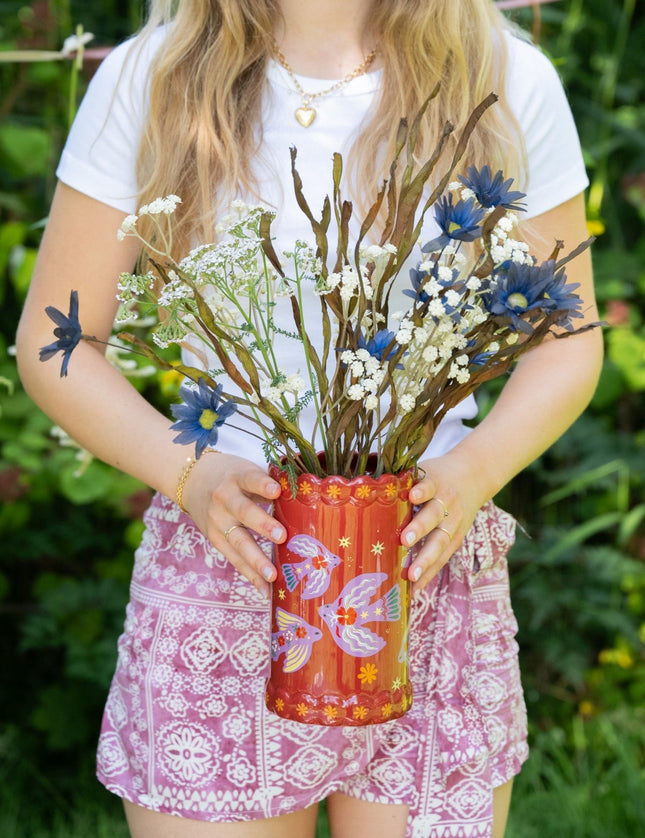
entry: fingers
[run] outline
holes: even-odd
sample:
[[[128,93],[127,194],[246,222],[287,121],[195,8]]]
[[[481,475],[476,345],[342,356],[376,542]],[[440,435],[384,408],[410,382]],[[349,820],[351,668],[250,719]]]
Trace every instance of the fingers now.
[[[279,496],[281,487],[256,465],[239,457],[222,454],[195,467],[185,489],[184,497],[189,499],[187,507],[198,526],[216,549],[222,553],[238,571],[266,597],[270,594],[270,583],[277,575],[271,561],[258,544],[252,533],[256,533],[277,544],[286,538],[285,528],[261,505]]]
[[[463,515],[458,496],[451,488],[444,485],[439,487],[431,477],[427,476],[410,490],[410,499],[420,507],[411,522],[402,533],[402,542],[407,548],[419,544],[417,553],[408,570],[409,578],[413,584],[411,591],[413,596],[423,589],[441,569],[459,546],[463,537],[462,527]]]

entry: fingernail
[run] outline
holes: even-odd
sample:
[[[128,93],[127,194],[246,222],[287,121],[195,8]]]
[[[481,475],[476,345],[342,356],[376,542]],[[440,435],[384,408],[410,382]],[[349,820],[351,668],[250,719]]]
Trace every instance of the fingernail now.
[[[421,568],[419,567],[415,567],[410,571],[409,576],[412,581],[417,581],[419,578],[421,574]]]
[[[283,531],[281,527],[276,527],[271,531],[271,535],[272,539],[277,541],[281,539],[283,535]]]
[[[415,534],[412,532],[408,532],[405,536],[405,540],[406,544],[411,545],[414,543],[415,539]]]
[[[415,501],[419,499],[420,499],[421,495],[420,491],[412,490],[409,494],[410,500]]]
[[[271,482],[268,484],[266,489],[267,493],[273,493],[281,489],[280,485],[274,482]]]
[[[273,578],[273,567],[265,566],[262,571],[262,575],[267,581],[271,581]]]

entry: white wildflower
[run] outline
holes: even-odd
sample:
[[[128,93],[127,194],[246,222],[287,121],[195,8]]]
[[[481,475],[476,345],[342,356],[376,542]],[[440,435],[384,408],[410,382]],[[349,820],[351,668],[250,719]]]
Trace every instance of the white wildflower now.
[[[365,369],[363,363],[357,360],[351,364],[350,369],[353,376],[359,378],[364,375]]]
[[[356,353],[356,358],[362,362],[366,362],[372,357],[367,349],[363,348],[359,348]]]
[[[396,334],[395,339],[398,344],[403,346],[407,345],[412,341],[413,333],[411,329],[401,326]]]
[[[286,389],[290,392],[296,394],[302,391],[306,388],[306,384],[304,380],[301,375],[297,374],[292,374],[287,377],[286,384]]]
[[[493,354],[497,353],[500,349],[500,345],[498,341],[493,341],[487,346],[486,351],[491,353]]]
[[[353,384],[348,388],[347,393],[348,398],[352,400],[357,401],[361,400],[365,395],[365,390],[361,384]]]
[[[478,277],[472,276],[466,281],[466,288],[471,291],[477,291],[481,286],[481,281]]]
[[[364,406],[366,409],[371,411],[377,409],[379,401],[377,397],[373,395],[368,395],[365,399]]]
[[[434,299],[430,301],[428,307],[428,311],[431,316],[436,317],[440,317],[445,314],[445,308],[440,299]]]
[[[452,282],[453,278],[453,270],[445,265],[438,266],[437,275],[439,280],[445,283]]]
[[[519,338],[519,336],[517,332],[512,332],[507,335],[506,340],[507,345],[513,345],[517,343]]]
[[[414,409],[415,405],[415,398],[411,395],[406,393],[399,398],[398,403],[398,408],[400,413],[407,413]]]
[[[451,289],[446,292],[445,297],[446,302],[451,306],[455,307],[459,305],[461,301],[461,295],[457,292]]]
[[[422,357],[424,361],[428,363],[432,363],[436,361],[439,355],[439,352],[436,346],[430,345],[425,347],[422,353]]]
[[[373,356],[369,356],[371,357],[365,361],[365,370],[366,374],[371,375],[380,368],[380,362],[377,357]]]
[[[344,350],[341,354],[340,359],[343,364],[349,365],[353,362],[354,358],[354,353],[350,350]]]

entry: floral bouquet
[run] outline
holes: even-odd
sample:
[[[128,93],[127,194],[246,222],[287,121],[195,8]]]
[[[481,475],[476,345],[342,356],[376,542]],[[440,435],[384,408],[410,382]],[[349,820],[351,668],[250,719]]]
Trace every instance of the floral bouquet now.
[[[219,426],[237,412],[255,425],[269,463],[284,463],[291,478],[299,473],[354,475],[365,472],[370,454],[374,474],[401,472],[417,462],[446,412],[487,380],[507,372],[517,357],[550,336],[558,339],[576,333],[571,320],[582,315],[575,285],[567,284],[564,265],[589,243],[559,259],[560,242],[549,260],[537,265],[526,244],[512,236],[523,196],[501,172],[471,167],[455,181],[449,182],[478,118],[496,98],[492,93],[474,112],[459,141],[451,163],[433,190],[427,189],[451,126],[447,126],[433,156],[415,172],[413,165],[416,124],[401,123],[397,154],[388,177],[362,222],[357,240],[350,244],[351,203],[341,197],[342,158],[334,155],[332,197],[326,197],[320,218],[315,217],[306,200],[292,148],[292,174],[298,204],[311,225],[314,242],[297,241],[279,258],[271,239],[272,212],[236,203],[220,243],[198,247],[179,263],[172,258],[172,216],[180,200],[176,195],[158,199],[124,220],[118,235],[141,238],[136,224],[144,214],[154,222],[154,241],[143,240],[149,271],[120,275],[118,325],[153,315],[152,342],[121,330],[118,337],[165,369],[171,366],[156,349],[186,342],[207,348],[218,360],[217,368],[203,369],[182,364],[171,365],[197,386],[183,387],[185,404],[173,407],[179,443],[196,442],[196,457],[217,440]],[[422,245],[422,258],[410,273],[408,311],[390,312],[390,292],[420,236],[424,215],[432,208],[442,235]],[[49,306],[57,340],[41,350],[41,361],[63,350],[62,376],[66,374],[70,353],[80,339],[95,340],[80,331],[77,295],[73,292],[68,317]],[[288,374],[278,366],[272,348],[276,339],[286,336],[298,344],[304,367],[300,375]],[[303,319],[303,298],[313,293],[319,297],[323,342],[314,347]],[[303,433],[299,420],[304,407],[314,405],[316,433],[320,443]],[[275,321],[274,310],[286,301],[293,319],[288,332]],[[379,244],[367,243],[377,218],[384,220]],[[331,255],[328,232],[333,217],[337,235],[336,253]]]

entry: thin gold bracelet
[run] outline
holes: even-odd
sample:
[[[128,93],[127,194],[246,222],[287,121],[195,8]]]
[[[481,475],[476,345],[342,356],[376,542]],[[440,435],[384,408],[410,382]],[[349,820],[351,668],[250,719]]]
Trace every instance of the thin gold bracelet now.
[[[192,470],[199,460],[191,457],[189,457],[180,475],[176,490],[176,503],[185,514],[189,514],[183,504],[183,491],[188,478]],[[204,450],[202,456],[209,453],[221,453],[217,449],[209,448]]]

